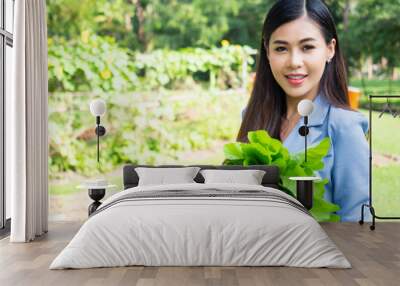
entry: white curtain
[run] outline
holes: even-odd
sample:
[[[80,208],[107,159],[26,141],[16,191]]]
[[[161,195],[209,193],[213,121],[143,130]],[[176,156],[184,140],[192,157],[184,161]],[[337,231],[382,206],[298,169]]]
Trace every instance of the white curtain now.
[[[47,102],[48,95],[47,58],[47,37],[45,0],[16,0],[15,4],[14,33],[14,51],[13,91],[10,98],[6,98],[6,185],[11,191],[11,231],[10,242],[28,242],[48,231],[48,161]]]

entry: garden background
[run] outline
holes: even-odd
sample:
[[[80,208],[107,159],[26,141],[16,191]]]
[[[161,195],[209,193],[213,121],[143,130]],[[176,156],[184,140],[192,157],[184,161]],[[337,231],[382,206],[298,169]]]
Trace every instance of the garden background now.
[[[193,0],[47,0],[48,21],[49,113],[49,156],[51,205],[50,214],[53,219],[85,219],[86,207],[89,203],[86,192],[76,188],[84,179],[104,176],[118,186],[114,191],[118,191],[122,185],[122,165],[128,163],[155,164],[192,164],[196,163],[221,164],[224,159],[223,145],[234,141],[241,122],[241,111],[247,103],[252,85],[263,20],[273,1],[259,0]],[[341,46],[345,55],[351,85],[361,89],[360,111],[367,115],[368,94],[400,94],[400,17],[400,0],[326,0],[336,22]],[[396,177],[400,170],[400,150],[399,119],[385,114],[378,120],[379,112],[374,112],[374,204],[379,215],[399,215],[396,208],[400,203],[400,180]],[[107,129],[107,135],[101,139],[101,164],[97,166],[96,157],[95,118],[89,113],[89,102],[95,98],[103,98],[107,103],[107,112],[101,122]],[[377,110],[385,105],[385,101],[379,102],[373,107]],[[393,108],[400,108],[400,102],[392,101]]]

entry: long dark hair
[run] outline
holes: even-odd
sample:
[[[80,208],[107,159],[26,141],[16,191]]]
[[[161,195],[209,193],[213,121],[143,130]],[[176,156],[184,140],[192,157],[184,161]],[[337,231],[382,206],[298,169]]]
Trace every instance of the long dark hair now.
[[[325,4],[320,0],[278,0],[270,10],[266,17],[263,27],[261,44],[259,52],[255,81],[251,96],[248,103],[236,141],[247,142],[247,134],[249,131],[262,129],[267,130],[270,135],[275,138],[280,139],[281,118],[287,112],[285,93],[276,81],[273,75],[267,58],[266,51],[272,33],[279,27],[284,24],[300,18],[306,13],[310,19],[316,22],[319,26],[327,44],[333,39],[336,39],[335,54],[330,63],[326,65],[320,83],[318,92],[321,91],[326,100],[332,105],[350,110],[347,94],[347,75],[343,57],[340,48],[334,21],[332,16]]]

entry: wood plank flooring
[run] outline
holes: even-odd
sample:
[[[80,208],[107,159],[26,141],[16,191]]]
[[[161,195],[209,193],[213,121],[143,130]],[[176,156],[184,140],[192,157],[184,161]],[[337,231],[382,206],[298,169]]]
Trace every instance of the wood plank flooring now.
[[[77,270],[48,270],[49,265],[55,257],[66,245],[80,227],[81,222],[52,222],[48,234],[31,243],[23,244],[10,243],[8,238],[0,241],[0,286],[35,285],[66,285],[70,286],[81,285],[105,285],[170,286],[192,285],[207,286],[220,285],[235,286],[290,285],[359,285],[363,286],[376,285],[388,286],[393,285],[400,285],[400,223],[390,222],[378,222],[376,231],[370,231],[367,224],[362,226],[350,223],[335,223],[323,224],[323,227],[349,260],[354,268],[348,270],[338,269],[315,269],[280,267],[130,267]]]

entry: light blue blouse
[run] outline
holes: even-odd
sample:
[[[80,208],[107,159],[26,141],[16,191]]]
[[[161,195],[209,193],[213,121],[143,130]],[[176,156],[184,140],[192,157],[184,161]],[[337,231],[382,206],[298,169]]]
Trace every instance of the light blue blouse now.
[[[350,221],[359,221],[361,214],[361,207],[363,203],[367,204],[369,200],[369,146],[365,135],[368,130],[368,121],[365,116],[358,112],[335,107],[328,103],[323,96],[319,95],[314,99],[314,110],[308,119],[309,133],[307,137],[308,148],[317,145],[324,137],[330,137],[331,147],[328,153],[324,158],[324,169],[315,173],[322,178],[326,178],[330,181],[325,185],[325,199],[339,205],[341,209],[337,212],[343,222]],[[297,123],[283,143],[290,153],[304,152],[304,138],[298,133],[298,129],[303,125],[303,117]],[[366,207],[364,220],[369,221],[371,218],[369,211]],[[243,110],[242,117],[245,111]]]

